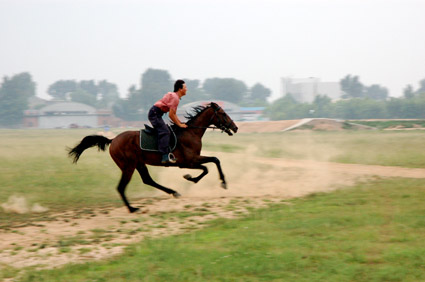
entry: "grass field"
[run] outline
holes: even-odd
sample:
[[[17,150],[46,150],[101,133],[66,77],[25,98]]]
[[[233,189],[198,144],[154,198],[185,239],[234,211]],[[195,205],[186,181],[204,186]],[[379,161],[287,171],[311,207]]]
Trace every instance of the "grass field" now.
[[[425,211],[423,204],[425,197],[425,180],[408,180],[392,179],[378,181],[350,189],[342,190],[329,194],[314,194],[305,198],[296,199],[269,208],[256,211],[243,219],[235,220],[216,220],[206,229],[188,234],[160,239],[147,240],[129,247],[125,254],[106,262],[69,266],[55,270],[28,273],[21,281],[288,281],[425,281],[425,247],[423,242],[425,231]]]
[[[425,150],[422,149],[425,136],[425,131],[345,131],[343,132],[294,132],[272,133],[250,134],[237,134],[230,138],[224,138],[219,134],[211,134],[206,136],[204,148],[207,150],[215,150],[233,152],[245,152],[247,148],[251,148],[251,152],[258,156],[265,157],[304,159],[311,159],[321,161],[378,165],[397,166],[416,168],[425,168]]]
[[[120,172],[111,159],[108,152],[99,152],[94,149],[86,150],[77,166],[73,165],[67,154],[66,147],[74,146],[85,136],[95,133],[91,128],[82,130],[0,130],[0,181],[2,189],[0,189],[0,203],[4,202],[12,195],[24,195],[29,202],[38,203],[43,206],[48,206],[51,212],[69,209],[79,209],[101,205],[120,206],[121,202],[115,189],[120,177]],[[265,134],[239,134],[229,137],[217,132],[208,132],[204,138],[204,150],[244,153],[264,157],[277,157],[349,163],[371,164],[420,168],[425,168],[425,151],[423,147],[425,132],[370,132],[355,131],[351,132],[296,132]],[[29,219],[36,220],[40,217],[36,214],[27,215],[7,214],[0,210],[0,228],[9,226],[11,222],[25,221]],[[140,187],[145,187],[141,181],[131,181],[127,190],[130,198],[133,193],[140,193]],[[151,168],[151,173],[154,179],[158,168]],[[133,179],[139,179],[136,174]]]
[[[220,220],[213,222],[209,228],[189,234],[161,239],[152,239],[130,246],[125,254],[115,259],[100,263],[91,263],[42,272],[29,270],[22,281],[234,281],[282,280],[295,281],[424,281],[425,251],[422,242],[425,238],[424,180],[402,179],[380,179],[354,188],[327,194],[317,194],[251,213],[248,217],[237,220]],[[90,129],[79,130],[0,130],[0,205],[13,196],[24,196],[30,205],[35,202],[50,210],[44,213],[6,213],[0,206],[0,232],[40,220],[49,220],[58,212],[106,207],[123,207],[115,188],[121,175],[108,153],[91,149],[86,151],[76,166],[67,157],[66,147],[75,146],[84,136],[96,133]],[[425,168],[424,131],[393,132],[373,131],[348,131],[344,132],[296,132],[261,134],[237,134],[232,137],[215,132],[208,132],[204,138],[204,150],[248,154],[261,157],[290,158],[349,163]],[[144,190],[151,191],[135,175],[126,192],[130,198]],[[0,269],[0,278],[12,277],[18,272],[8,267]],[[154,168],[150,170],[154,178],[160,168]]]

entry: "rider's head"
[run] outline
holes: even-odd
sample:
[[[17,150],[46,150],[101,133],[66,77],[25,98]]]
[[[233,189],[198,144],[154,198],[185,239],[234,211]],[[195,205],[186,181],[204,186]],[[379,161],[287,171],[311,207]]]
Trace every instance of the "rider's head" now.
[[[174,85],[174,92],[178,92],[180,91],[184,96],[186,93],[186,86],[185,81],[181,80],[177,80]]]
[[[174,93],[175,91],[178,95],[179,93],[179,97],[186,95],[186,89],[187,91],[186,84],[183,80],[179,79],[174,84]]]

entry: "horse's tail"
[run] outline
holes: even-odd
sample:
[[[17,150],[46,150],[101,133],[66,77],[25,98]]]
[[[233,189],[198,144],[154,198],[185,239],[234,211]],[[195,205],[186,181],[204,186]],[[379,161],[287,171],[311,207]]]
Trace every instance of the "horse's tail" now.
[[[112,140],[100,135],[90,135],[82,139],[82,140],[76,147],[68,149],[68,156],[73,158],[73,162],[76,163],[83,152],[85,150],[91,147],[96,146],[97,146],[99,150],[105,151],[106,147],[112,142]]]

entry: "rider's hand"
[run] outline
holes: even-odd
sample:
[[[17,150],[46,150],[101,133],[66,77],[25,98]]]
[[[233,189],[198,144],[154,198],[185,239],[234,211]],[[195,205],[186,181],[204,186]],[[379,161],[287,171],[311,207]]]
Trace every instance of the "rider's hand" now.
[[[186,128],[189,127],[185,124],[183,123],[179,126],[182,128]]]

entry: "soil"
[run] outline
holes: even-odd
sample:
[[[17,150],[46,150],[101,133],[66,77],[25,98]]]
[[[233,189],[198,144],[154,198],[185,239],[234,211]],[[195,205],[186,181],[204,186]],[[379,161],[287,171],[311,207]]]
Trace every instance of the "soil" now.
[[[176,189],[182,194],[181,198],[175,199],[153,189],[129,199],[134,206],[141,208],[140,212],[130,214],[124,206],[119,208],[102,208],[98,210],[88,210],[84,213],[73,211],[68,211],[54,215],[55,221],[38,222],[32,225],[18,228],[0,233],[0,265],[8,265],[19,268],[33,266],[39,269],[56,267],[69,263],[77,263],[108,258],[121,253],[128,244],[140,241],[145,238],[168,236],[202,228],[215,218],[236,218],[261,207],[276,203],[287,203],[288,199],[318,192],[326,192],[350,186],[356,183],[376,177],[394,177],[425,178],[425,169],[412,169],[396,167],[346,164],[288,159],[257,158],[250,154],[215,153],[221,160],[228,183],[229,190],[221,189],[215,167],[211,165],[209,174],[197,184],[190,183],[183,179],[182,175],[194,172],[172,168],[162,169],[157,182]]]

